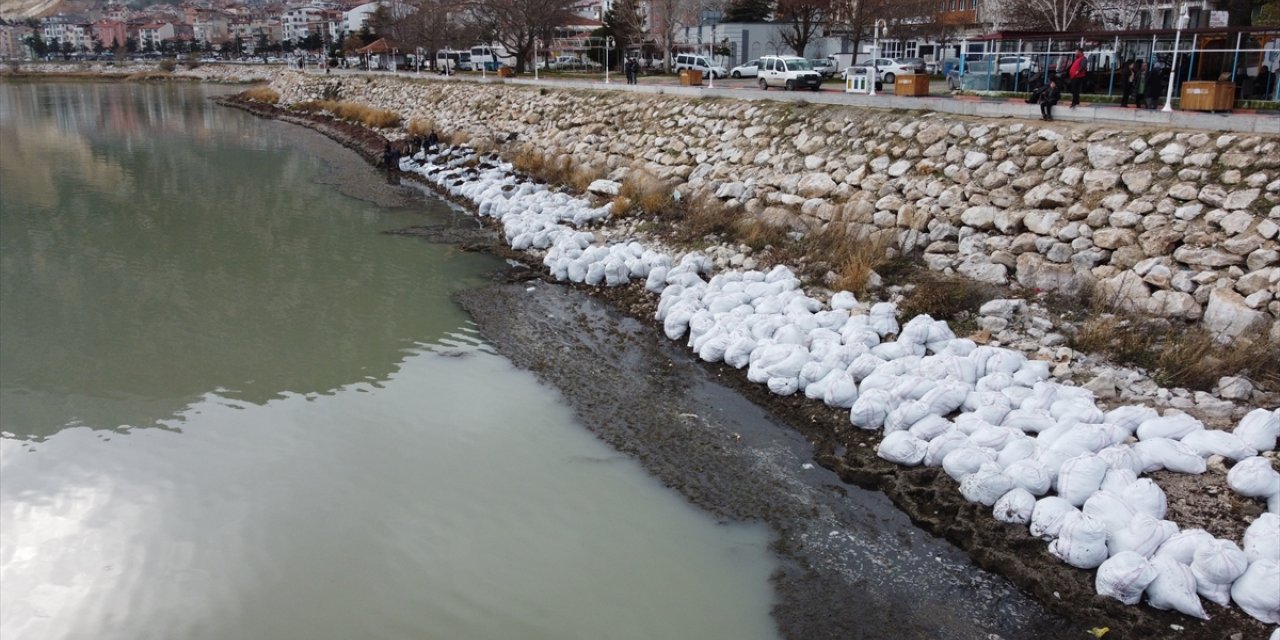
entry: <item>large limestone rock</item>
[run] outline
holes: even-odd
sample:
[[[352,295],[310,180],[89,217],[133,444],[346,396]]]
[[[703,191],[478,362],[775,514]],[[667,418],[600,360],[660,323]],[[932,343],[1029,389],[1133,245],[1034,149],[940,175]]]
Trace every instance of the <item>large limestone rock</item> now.
[[[810,198],[826,196],[836,189],[836,184],[829,174],[823,173],[810,173],[801,178],[796,188],[801,195]]]
[[[1226,288],[1218,288],[1211,291],[1204,313],[1203,324],[1207,329],[1225,337],[1237,337],[1266,329],[1270,321],[1267,313],[1252,309],[1247,305],[1244,298],[1234,291]]]
[[[1042,291],[1057,291],[1067,295],[1077,294],[1094,281],[1090,274],[1077,272],[1070,264],[1058,264],[1049,261],[1037,253],[1024,253],[1018,256],[1016,274],[1018,283],[1025,288]]]

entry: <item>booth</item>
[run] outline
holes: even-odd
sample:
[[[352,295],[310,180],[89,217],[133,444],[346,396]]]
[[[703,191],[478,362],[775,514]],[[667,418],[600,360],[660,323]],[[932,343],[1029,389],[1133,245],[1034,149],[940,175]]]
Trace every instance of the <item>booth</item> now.
[[[902,74],[895,77],[895,95],[900,96],[925,96],[929,95],[930,82],[930,76],[926,74]]]
[[[703,73],[700,70],[688,69],[684,69],[679,72],[680,86],[702,86]]]
[[[1232,82],[1212,81],[1187,81],[1182,84],[1180,106],[1181,110],[1206,111],[1230,111],[1234,105],[1235,86]]]

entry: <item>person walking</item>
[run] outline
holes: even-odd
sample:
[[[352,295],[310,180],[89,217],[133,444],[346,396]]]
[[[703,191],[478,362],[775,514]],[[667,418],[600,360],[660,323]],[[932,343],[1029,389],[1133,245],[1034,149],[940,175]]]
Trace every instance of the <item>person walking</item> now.
[[[1069,85],[1072,95],[1072,101],[1069,108],[1075,108],[1080,102],[1080,94],[1083,87],[1084,80],[1087,75],[1087,61],[1081,48],[1075,49],[1075,56],[1068,69],[1068,79]]]
[[[1141,109],[1145,107],[1145,91],[1147,79],[1144,61],[1140,59],[1133,62],[1131,91],[1135,109]]]
[[[1040,108],[1042,116],[1042,120],[1049,121],[1053,121],[1052,112],[1053,106],[1057,104],[1061,97],[1061,91],[1056,77],[1051,77],[1048,86],[1043,89],[1040,94],[1039,99]]]
[[[1126,108],[1133,92],[1134,82],[1134,72],[1135,62],[1131,61],[1120,67],[1120,74],[1122,93],[1120,104],[1121,108]]]
[[[1151,64],[1146,76],[1144,90],[1145,101],[1147,109],[1152,110],[1156,108],[1156,102],[1161,92],[1163,75],[1163,66],[1159,63]]]

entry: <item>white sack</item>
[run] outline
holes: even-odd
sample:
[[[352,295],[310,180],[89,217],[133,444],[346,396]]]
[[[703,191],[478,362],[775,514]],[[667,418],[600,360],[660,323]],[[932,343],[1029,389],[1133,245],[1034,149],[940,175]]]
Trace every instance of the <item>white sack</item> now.
[[[1013,481],[993,463],[988,463],[983,465],[975,472],[965,477],[960,484],[960,491],[966,500],[989,506],[994,505],[997,500],[1014,488]]]
[[[915,466],[921,463],[927,450],[928,443],[913,436],[907,431],[898,431],[889,434],[883,439],[877,449],[877,456],[900,465]]]
[[[1005,472],[1013,481],[1016,486],[1024,489],[1036,496],[1042,496],[1049,491],[1052,485],[1052,476],[1042,463],[1034,459],[1029,458],[1016,461],[1005,467]]]
[[[1056,496],[1049,496],[1038,500],[1033,510],[1029,530],[1032,536],[1048,539],[1056,538],[1059,534],[1064,521],[1069,514],[1080,514],[1079,510],[1068,502]]]
[[[1108,491],[1118,494],[1122,493],[1124,489],[1137,480],[1135,473],[1128,469],[1118,469],[1110,468],[1107,472],[1100,487],[1101,490]]]
[[[1162,519],[1167,513],[1167,498],[1165,493],[1155,482],[1148,478],[1143,478],[1137,480],[1124,488],[1120,493],[1121,497],[1138,513],[1145,514],[1157,519]]]
[[[1103,523],[1108,532],[1115,532],[1129,525],[1136,514],[1132,506],[1127,503],[1121,496],[1107,491],[1098,491],[1087,500],[1082,508],[1083,513],[1088,514]]]
[[[1280,436],[1280,409],[1269,411],[1265,409],[1255,409],[1247,414],[1232,432],[1238,436],[1249,446],[1260,452],[1276,449],[1277,440]]]
[[[1158,556],[1151,562],[1158,574],[1145,591],[1149,604],[1156,609],[1173,610],[1198,618],[1207,619],[1202,603],[1196,593],[1196,580],[1189,567],[1167,557]]]
[[[1084,569],[1092,569],[1098,567],[1107,559],[1106,530],[1102,522],[1088,515],[1082,514],[1071,514],[1065,520],[1059,532],[1059,537],[1050,544],[1049,549],[1050,553],[1072,566]]]
[[[842,408],[851,408],[858,397],[857,387],[852,377],[845,371],[833,371],[827,379],[827,384],[822,397],[824,403],[828,406]]]
[[[1139,425],[1148,420],[1159,417],[1158,412],[1148,406],[1134,405],[1118,407],[1104,414],[1104,422],[1121,427],[1132,433],[1137,429]]]
[[[1214,429],[1206,429],[1195,431],[1182,438],[1181,442],[1189,447],[1199,455],[1206,458],[1211,455],[1218,455],[1235,460],[1239,460],[1256,455],[1257,451],[1248,445],[1236,434]]]
[[[1111,557],[1099,566],[1095,579],[1095,588],[1098,594],[1116,599],[1127,605],[1137,604],[1144,591],[1158,574],[1147,558],[1132,552],[1122,552]]]
[[[1243,496],[1267,498],[1280,492],[1280,473],[1273,469],[1269,460],[1261,456],[1253,456],[1240,461],[1229,470],[1227,476],[1227,483],[1235,491]]]
[[[1280,624],[1280,587],[1280,561],[1265,559],[1251,563],[1243,575],[1235,581],[1230,591],[1232,599],[1241,609],[1251,616],[1267,624]]]
[[[1151,438],[1137,443],[1131,446],[1144,462],[1143,473],[1164,469],[1181,473],[1198,474],[1204,473],[1207,467],[1205,460],[1188,447],[1180,442],[1166,438]]]
[[[927,415],[912,425],[909,431],[912,435],[926,441],[931,441],[935,438],[955,429],[954,424],[944,418],[937,415]]]
[[[1251,563],[1265,559],[1280,562],[1280,516],[1272,513],[1263,513],[1246,530],[1243,539],[1244,552]]]
[[[967,436],[956,430],[951,430],[929,441],[929,446],[924,461],[925,466],[936,467],[941,466],[946,456],[953,451],[967,445]]]
[[[1176,524],[1166,520],[1160,520],[1144,514],[1138,514],[1127,525],[1117,530],[1108,537],[1108,552],[1113,556],[1122,552],[1132,552],[1148,558],[1152,557],[1160,546],[1179,530]]]
[[[1222,606],[1228,606],[1230,602],[1230,590],[1233,582],[1245,572],[1249,564],[1245,555],[1233,541],[1216,539],[1202,545],[1195,551],[1191,568],[1197,582],[1197,591],[1201,596]],[[1280,580],[1273,585],[1280,591]]]
[[[877,430],[882,426],[887,415],[893,405],[894,401],[890,393],[881,389],[872,389],[863,392],[854,402],[850,411],[850,420],[853,425],[863,429]]]
[[[1175,414],[1167,416],[1148,419],[1141,423],[1136,430],[1137,437],[1141,440],[1147,440],[1153,438],[1167,438],[1175,440],[1179,440],[1195,431],[1204,429],[1204,425],[1198,420],[1187,414]]]
[[[1193,562],[1195,551],[1201,546],[1210,542],[1215,538],[1203,529],[1186,529],[1176,533],[1167,540],[1156,552],[1154,557],[1166,557],[1188,566]]]
[[[1066,460],[1060,468],[1056,486],[1057,494],[1076,506],[1083,505],[1088,498],[1099,490],[1102,481],[1108,468],[1106,462],[1095,455],[1085,454]]]
[[[942,466],[947,475],[958,482],[962,482],[967,476],[979,470],[982,465],[994,461],[994,455],[990,451],[967,446],[952,451],[943,458]]]
[[[1030,521],[1036,502],[1036,497],[1023,488],[1015,487],[1009,491],[994,504],[993,515],[997,521],[1012,524],[1026,524]]]

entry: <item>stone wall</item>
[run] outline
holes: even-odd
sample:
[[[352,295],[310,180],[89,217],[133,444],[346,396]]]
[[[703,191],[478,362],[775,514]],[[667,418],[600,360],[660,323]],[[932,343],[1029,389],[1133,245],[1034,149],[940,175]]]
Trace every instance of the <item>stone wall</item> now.
[[[531,88],[509,85],[355,77],[324,77],[285,72],[273,82],[284,104],[326,97],[361,102],[436,123],[440,130],[529,144],[543,153],[564,155],[617,181],[640,169],[672,182],[688,197],[714,197],[773,223],[804,230],[841,223],[857,234],[892,234],[902,251],[921,250],[929,267],[988,282],[1070,293],[1089,286],[1105,300],[1142,312],[1204,322],[1207,327],[1232,337],[1263,329],[1280,340],[1280,137],[1151,130],[1129,132],[1089,125],[1011,120],[991,121],[925,112],[897,112],[831,106]]]

